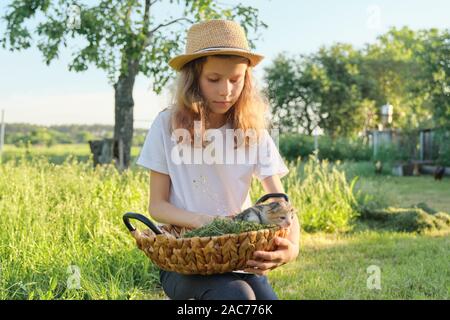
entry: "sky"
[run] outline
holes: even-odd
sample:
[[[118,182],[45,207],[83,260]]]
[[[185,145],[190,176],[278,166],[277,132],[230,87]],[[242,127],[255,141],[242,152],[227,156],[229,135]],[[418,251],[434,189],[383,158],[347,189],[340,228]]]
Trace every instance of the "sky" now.
[[[269,65],[276,55],[284,51],[292,55],[312,53],[322,46],[328,46],[338,42],[350,43],[358,48],[375,41],[377,36],[386,32],[391,27],[407,26],[412,29],[437,28],[441,29],[450,28],[450,0],[398,0],[394,1],[382,0],[346,0],[342,1],[328,0],[307,1],[303,0],[219,0],[219,4],[232,4],[241,3],[259,9],[260,19],[269,25],[267,29],[262,29],[254,51],[265,56],[263,62],[256,67],[254,72],[258,83],[262,84],[263,68]],[[5,123],[21,122],[46,125],[59,124],[114,124],[114,92],[104,72],[93,67],[82,73],[68,72],[68,65],[71,60],[71,49],[60,52],[60,58],[48,66],[43,61],[42,54],[34,47],[22,52],[11,52],[0,48],[0,110],[5,110]],[[151,79],[138,75],[133,93],[135,104],[135,127],[148,128],[158,112],[167,106],[170,101],[170,92],[165,89],[160,96],[152,92]],[[167,1],[153,8],[153,15],[166,22],[171,17],[177,18],[177,9]],[[5,12],[5,6],[9,1],[1,0],[0,5],[0,16]],[[0,24],[0,33],[4,32],[5,26],[3,20]],[[249,38],[255,38],[255,34],[249,34]],[[187,32],[184,28],[179,32]]]

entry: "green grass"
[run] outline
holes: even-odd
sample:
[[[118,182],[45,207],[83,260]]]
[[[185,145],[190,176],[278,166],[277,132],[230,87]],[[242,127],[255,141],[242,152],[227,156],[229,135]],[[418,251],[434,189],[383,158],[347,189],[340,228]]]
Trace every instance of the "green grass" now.
[[[120,175],[110,167],[102,167],[94,171],[89,163],[65,163],[61,165],[50,164],[42,159],[31,162],[21,161],[16,165],[13,161],[0,166],[0,252],[1,260],[0,299],[54,299],[126,299],[151,294],[157,283],[156,270],[150,262],[140,251],[136,250],[134,241],[125,228],[121,219],[125,211],[146,212],[148,197],[148,174],[143,171],[130,171]],[[73,273],[67,273],[68,268],[73,265],[79,267],[81,278],[81,290],[67,289],[67,282]]]
[[[356,185],[356,189],[368,193],[383,197],[388,202],[395,206],[410,206],[421,202],[425,202],[434,209],[450,213],[450,180],[447,176],[442,181],[437,181],[431,176],[421,176],[417,177],[411,176],[404,177],[386,176],[365,178],[360,180]]]
[[[368,231],[345,235],[315,234],[303,234],[301,242],[301,253],[295,262],[286,265],[273,271],[269,276],[270,281],[279,295],[282,299],[448,299],[450,295],[450,272],[449,268],[450,244],[449,231],[418,236],[417,234]],[[367,272],[367,268],[374,265],[380,268],[380,290],[367,288],[368,277],[373,274]]]
[[[5,162],[22,158],[30,160],[38,156],[42,156],[48,159],[48,161],[59,165],[69,158],[73,158],[79,161],[87,161],[91,159],[91,152],[88,143],[83,144],[59,144],[48,147],[43,145],[32,145],[28,148],[20,148],[13,145],[5,145],[3,150],[2,161]],[[138,155],[141,147],[132,147],[131,154],[132,162]]]
[[[162,299],[164,294],[159,286],[157,271],[146,256],[135,247],[134,241],[124,226],[121,217],[126,210],[145,213],[148,203],[148,174],[145,170],[134,168],[120,175],[112,167],[102,167],[93,170],[91,163],[72,161],[56,165],[36,156],[31,162],[25,157],[0,164],[0,299]],[[390,232],[372,229],[359,221],[353,231],[334,233],[302,233],[301,252],[297,260],[271,272],[269,276],[280,299],[448,299],[450,287],[449,260],[449,231],[431,232],[422,234]],[[373,197],[373,201],[384,202],[397,201],[401,206],[425,202],[433,208],[450,213],[449,178],[437,183],[430,177],[379,177],[369,174],[369,165],[347,166],[347,176],[368,172],[356,182],[355,188]],[[296,204],[300,204],[304,195],[315,192],[313,180],[300,184],[306,177],[292,173],[283,182],[288,193]],[[366,285],[369,265],[377,265],[381,271],[381,290],[369,290]],[[74,272],[68,272],[69,266],[78,266],[80,273],[80,289],[70,289],[67,285]],[[348,206],[337,197],[327,199],[325,206],[330,211],[334,206],[347,213]],[[342,186],[342,176],[322,177],[329,184],[336,187]],[[252,190],[252,200],[262,193],[261,186],[255,183]],[[311,195],[311,207],[319,207],[321,195]],[[348,195],[349,188],[343,187],[337,194]]]

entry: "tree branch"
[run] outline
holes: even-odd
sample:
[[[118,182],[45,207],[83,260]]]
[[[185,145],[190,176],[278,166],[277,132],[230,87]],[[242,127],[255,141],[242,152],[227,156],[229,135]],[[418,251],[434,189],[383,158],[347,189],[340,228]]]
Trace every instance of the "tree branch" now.
[[[143,20],[143,33],[146,34],[147,34],[148,31],[149,21],[150,8],[152,4],[150,0],[146,0],[145,3],[145,10]],[[158,0],[156,0],[152,2],[154,3]]]
[[[165,24],[161,24],[159,25],[155,28],[148,32],[147,36],[150,38],[153,34],[154,33],[159,29],[163,27],[166,27],[177,22],[182,21],[180,20],[185,20],[193,24],[195,22],[187,18],[179,18],[177,19]]]
[[[194,23],[192,20],[185,18],[181,18],[177,19],[165,24],[161,24],[159,25],[155,28],[148,32],[147,33],[147,38],[144,44],[144,48],[145,48],[150,44],[153,34],[159,29],[163,27],[165,27],[180,21],[183,20],[185,20],[193,24]],[[156,2],[155,0],[154,2]]]

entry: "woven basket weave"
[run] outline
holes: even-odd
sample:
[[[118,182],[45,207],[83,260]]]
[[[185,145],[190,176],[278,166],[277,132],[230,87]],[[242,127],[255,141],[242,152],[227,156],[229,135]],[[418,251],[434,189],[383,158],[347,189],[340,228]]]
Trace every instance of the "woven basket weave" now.
[[[223,273],[246,269],[248,260],[252,259],[254,251],[272,251],[277,247],[274,243],[275,237],[287,238],[289,229],[279,227],[235,234],[230,234],[219,236],[183,238],[184,233],[193,229],[191,229],[168,225],[157,227],[148,219],[140,214],[128,213],[124,216],[124,221],[136,241],[138,247],[160,268],[167,271],[171,271],[183,274],[196,274],[207,275]],[[129,222],[129,218],[137,219],[151,228],[141,232],[133,227]],[[272,197],[283,197],[288,201],[287,194],[272,193],[262,197],[257,203],[260,203]]]
[[[282,228],[270,229],[266,229],[238,234],[209,237],[177,238],[183,231],[180,232],[180,228],[165,225],[161,227],[165,233],[161,235],[155,235],[148,229],[142,232],[137,230],[132,232],[138,247],[160,268],[167,271],[173,271],[184,274],[199,274],[206,275],[230,272],[237,270],[243,270],[246,266],[247,260],[251,259],[256,250],[271,251],[275,250],[274,237],[287,237],[287,229]]]

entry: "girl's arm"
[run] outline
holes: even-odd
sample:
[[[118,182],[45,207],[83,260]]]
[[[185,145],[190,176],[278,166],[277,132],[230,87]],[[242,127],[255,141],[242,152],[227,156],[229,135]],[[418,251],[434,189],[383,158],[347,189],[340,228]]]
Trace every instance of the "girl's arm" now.
[[[151,217],[157,221],[166,224],[170,224],[182,227],[197,228],[212,221],[215,216],[199,213],[195,213],[178,208],[169,202],[170,179],[169,175],[150,170],[150,191],[149,206],[148,210]]]

